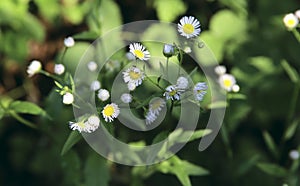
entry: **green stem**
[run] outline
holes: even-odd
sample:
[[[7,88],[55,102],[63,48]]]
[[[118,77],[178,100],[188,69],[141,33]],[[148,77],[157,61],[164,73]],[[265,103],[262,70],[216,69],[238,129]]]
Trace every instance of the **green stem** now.
[[[178,70],[178,78],[180,74],[180,68],[182,64],[183,57],[183,53],[181,49],[179,49],[179,54],[180,58]]]
[[[41,69],[40,73],[45,75],[46,76],[51,78],[59,82],[61,81],[61,79],[57,77],[52,74],[49,73],[49,72],[42,70]]]
[[[37,127],[32,123],[26,120],[19,115],[13,111],[9,111],[9,114],[14,118],[20,122],[24,124],[29,127],[34,128],[32,129],[37,129]]]
[[[166,65],[166,77],[167,81],[169,76],[168,75],[168,68],[169,58],[167,56]]]
[[[288,121],[291,121],[296,109],[298,99],[300,91],[300,81],[298,81],[294,88],[293,95],[292,94],[291,104],[288,117]]]
[[[300,44],[300,33],[296,30],[298,29],[292,29],[292,31],[295,37]]]
[[[164,88],[163,88],[158,84],[154,82],[151,78],[146,75],[145,74],[146,78],[147,79],[153,84],[163,91],[164,91]]]

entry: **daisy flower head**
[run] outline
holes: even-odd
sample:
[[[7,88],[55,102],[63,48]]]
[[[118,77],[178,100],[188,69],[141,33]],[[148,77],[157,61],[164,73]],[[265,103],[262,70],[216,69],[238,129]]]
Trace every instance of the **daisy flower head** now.
[[[129,50],[130,48],[130,53],[131,53],[137,58],[141,60],[144,60],[145,61],[150,59],[150,52],[147,50],[146,49],[144,46],[139,43],[132,43],[131,45],[130,43]]]
[[[291,29],[296,28],[297,24],[298,26],[299,21],[298,17],[295,17],[297,16],[291,13],[287,14],[286,14],[283,19],[283,21],[285,25],[288,29]]]
[[[131,67],[124,72],[123,73],[123,78],[125,83],[130,83],[130,82],[135,84],[137,86],[141,85],[144,78],[145,77],[144,72],[143,72],[138,68],[134,66],[132,67]]]
[[[128,103],[132,102],[132,95],[128,93],[123,93],[120,98],[123,103]]]
[[[195,17],[191,16],[187,17],[188,16],[184,16],[184,17],[180,19],[180,23],[178,23],[178,31],[180,34],[181,35],[187,38],[187,39],[198,36],[199,35],[201,31],[200,27],[200,23]]]
[[[84,132],[88,132],[90,131],[89,126],[83,121],[79,121],[81,122],[69,122],[69,126],[71,130],[77,130],[80,132],[78,133]]]
[[[73,37],[68,37],[64,39],[64,45],[67,47],[71,47],[75,45],[75,41],[74,41]]]
[[[100,121],[99,117],[95,115],[90,116],[87,120],[88,121],[81,120],[83,121],[77,122],[69,122],[69,125],[72,130],[78,130],[81,134],[81,132],[85,132],[89,133],[93,132],[99,127]]]
[[[151,112],[156,115],[159,115],[160,111],[161,113],[162,108],[164,108],[166,104],[165,100],[164,100],[160,98],[156,98],[158,99],[151,100],[151,101],[149,105],[149,112]]]
[[[177,79],[176,88],[182,90],[184,90],[188,88],[189,84],[188,79],[185,77],[182,76]]]
[[[65,71],[65,66],[62,64],[55,64],[54,67],[54,73],[58,75],[60,75],[64,73]]]
[[[233,87],[236,83],[236,80],[234,76],[230,74],[224,74],[220,76],[218,80],[219,85],[224,89],[229,92],[230,90],[231,92]]]
[[[33,60],[29,65],[27,68],[27,72],[29,77],[31,77],[41,71],[42,67],[42,66],[41,62],[37,60]]]
[[[90,84],[90,88],[92,91],[96,91],[100,89],[101,87],[101,83],[97,80],[96,80],[92,81],[92,83]]]
[[[63,96],[63,103],[67,105],[72,104],[74,101],[74,97],[72,93],[67,92],[67,94],[66,92]]]
[[[193,91],[195,99],[195,100],[200,101],[204,100],[203,99],[203,98],[207,92],[206,91],[208,87],[206,83],[204,82],[200,82],[198,83],[194,86],[194,87]]]
[[[225,66],[221,65],[217,66],[214,68],[214,70],[217,75],[221,75],[225,74],[227,69],[226,68]]]
[[[102,101],[104,101],[108,100],[109,96],[110,97],[109,91],[105,89],[100,89],[98,92],[98,96],[97,94],[98,98]]]
[[[148,111],[145,117],[145,121],[146,125],[150,125],[152,123],[157,119],[157,115],[150,111]]]
[[[103,118],[104,118],[106,122],[111,122],[116,118],[117,118],[120,113],[120,110],[117,104],[113,103],[109,104],[108,104],[103,108],[102,112]]]
[[[171,99],[172,100],[180,100],[180,94],[176,87],[177,86],[172,85],[168,86],[165,90],[167,91],[162,95],[165,96],[167,100]]]

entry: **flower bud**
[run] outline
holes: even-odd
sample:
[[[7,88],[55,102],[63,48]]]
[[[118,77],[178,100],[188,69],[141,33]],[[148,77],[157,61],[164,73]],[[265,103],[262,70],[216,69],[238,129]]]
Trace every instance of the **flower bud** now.
[[[163,50],[163,52],[164,56],[168,58],[174,55],[175,55],[175,47],[174,46],[169,44],[165,44]]]

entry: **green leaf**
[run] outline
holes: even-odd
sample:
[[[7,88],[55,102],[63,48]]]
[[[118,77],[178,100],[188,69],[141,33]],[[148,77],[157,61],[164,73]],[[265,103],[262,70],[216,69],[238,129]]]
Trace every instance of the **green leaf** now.
[[[80,185],[81,179],[81,163],[79,157],[77,153],[73,151],[69,151],[68,156],[66,156],[62,157],[62,165],[64,176],[63,175],[64,183],[63,185]]]
[[[261,72],[265,73],[265,74],[274,72],[276,69],[276,68],[272,60],[273,59],[267,58],[269,57],[260,56],[258,57],[254,57],[250,59],[250,64],[256,68]]]
[[[82,135],[77,131],[72,131],[70,134],[63,147],[61,153],[62,156],[66,154],[82,137]]]
[[[288,175],[288,171],[282,167],[278,165],[269,163],[258,163],[257,166],[259,169],[268,174],[272,176],[279,177],[286,177]]]
[[[293,83],[297,83],[299,80],[299,76],[296,70],[291,66],[289,64],[286,60],[282,60],[281,63],[282,66],[286,72]]]
[[[182,166],[183,166],[185,170],[188,175],[197,176],[201,176],[209,174],[209,173],[210,172],[205,169],[199,166],[193,164],[187,161],[182,161]]]
[[[2,119],[5,113],[5,111],[1,106],[0,104],[0,121]]]
[[[154,2],[154,6],[156,9],[158,17],[161,21],[171,22],[175,20],[177,17],[178,16],[183,14],[186,12],[187,8],[183,1],[179,0],[155,0]]]
[[[300,121],[299,119],[297,119],[292,122],[292,123],[287,129],[284,134],[284,140],[288,140],[292,138],[295,133]]]
[[[263,134],[264,139],[267,146],[270,151],[274,156],[275,157],[277,158],[278,156],[278,151],[275,143],[273,139],[270,134],[266,131],[264,131]]]
[[[24,101],[14,101],[9,105],[9,109],[12,110],[17,113],[27,114],[38,115],[46,115],[46,112],[41,108],[35,104],[30,102]]]
[[[107,186],[109,182],[110,179],[109,168],[107,164],[106,160],[96,153],[90,153],[90,154],[87,160],[86,165],[84,169],[85,185],[92,185]]]

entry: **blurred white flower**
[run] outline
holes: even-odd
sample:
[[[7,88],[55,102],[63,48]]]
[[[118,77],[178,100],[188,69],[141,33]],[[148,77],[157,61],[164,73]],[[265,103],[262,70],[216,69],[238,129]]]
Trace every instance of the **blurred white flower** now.
[[[103,118],[104,118],[106,122],[111,122],[115,119],[113,118],[117,118],[120,113],[120,110],[117,104],[113,103],[109,104],[108,104],[103,108],[102,112]]]
[[[73,94],[72,94],[68,92],[64,94],[63,97],[63,103],[67,105],[72,104],[74,102],[74,98]]]
[[[148,111],[145,117],[146,118],[145,121],[146,125],[150,125],[152,123],[157,119],[157,115],[156,115],[152,112]]]
[[[299,20],[300,18],[300,10],[297,10],[295,13],[295,14],[298,18]]]
[[[155,114],[155,115],[159,115],[159,114],[163,107],[165,107],[166,103],[164,99],[160,98],[155,98],[157,99],[151,100],[151,102],[149,104],[149,112],[151,112]]]
[[[205,82],[201,82],[197,83],[194,87],[193,91],[195,99],[195,100],[200,101],[202,101],[204,96],[207,92],[206,91],[208,87],[207,86]]]
[[[60,75],[64,73],[65,71],[65,66],[62,64],[55,64],[54,69],[54,73],[58,75]]]
[[[226,73],[226,67],[222,65],[218,65],[220,66],[216,66],[214,70],[217,75],[222,75]]]
[[[89,117],[86,122],[84,120],[79,122],[69,122],[69,125],[72,130],[78,130],[81,134],[81,132],[85,132],[89,133],[93,132],[99,127],[100,121],[99,117],[95,115],[93,115]]]
[[[131,82],[130,81],[127,85],[129,91],[131,91],[135,90],[136,87],[135,83]]]
[[[127,52],[125,55],[128,60],[131,61],[135,60],[136,59],[134,55],[130,52]]]
[[[27,68],[27,72],[29,77],[31,77],[41,71],[42,67],[42,66],[41,62],[37,60],[33,60],[29,65]]]
[[[200,23],[195,17],[191,16],[187,17],[188,16],[185,16],[180,19],[180,23],[178,23],[178,31],[180,34],[181,35],[187,38],[187,39],[198,36],[199,35],[201,31],[200,27]]]
[[[120,98],[123,103],[128,103],[132,102],[132,95],[128,93],[123,93]]]
[[[189,84],[188,79],[185,77],[182,76],[177,79],[176,88],[180,90],[184,90],[188,88]]]
[[[291,150],[289,153],[289,155],[292,160],[296,160],[299,159],[299,151],[297,150]]]
[[[87,67],[89,70],[89,71],[93,72],[96,71],[96,70],[98,67],[97,63],[93,61],[89,61],[91,62],[88,62]]]
[[[75,45],[75,41],[74,41],[73,37],[68,37],[64,39],[64,45],[67,47],[71,47]]]
[[[101,84],[98,80],[94,80],[94,82],[93,80],[90,86],[90,89],[93,91],[99,90],[101,88]]]
[[[172,100],[180,100],[180,94],[178,90],[177,91],[176,86],[172,85],[168,86],[165,90],[167,91],[162,95],[165,96],[167,100],[171,99]]]
[[[220,86],[227,91],[232,91],[233,86],[236,84],[236,80],[234,76],[230,74],[224,74],[220,76],[218,80]]]
[[[104,89],[100,89],[98,92],[98,97],[101,101],[105,101],[109,99],[108,98],[110,97],[109,91],[108,93],[108,90]]]
[[[291,13],[287,14],[284,16],[283,21],[285,25],[288,29],[292,29],[297,27],[295,26],[297,26],[299,22],[299,18],[295,15]]]
[[[239,92],[240,88],[239,85],[235,84],[234,86],[233,84],[232,91],[235,92]]]
[[[129,48],[131,53],[137,58],[141,60],[145,60],[145,61],[150,59],[150,54],[148,50],[146,50],[146,48],[142,45],[139,43],[133,43],[131,44],[130,44]]]
[[[131,82],[135,84],[137,86],[141,85],[144,78],[145,77],[143,72],[138,68],[134,66],[132,67],[131,67],[124,72],[123,73],[123,78],[125,83],[129,83]]]

